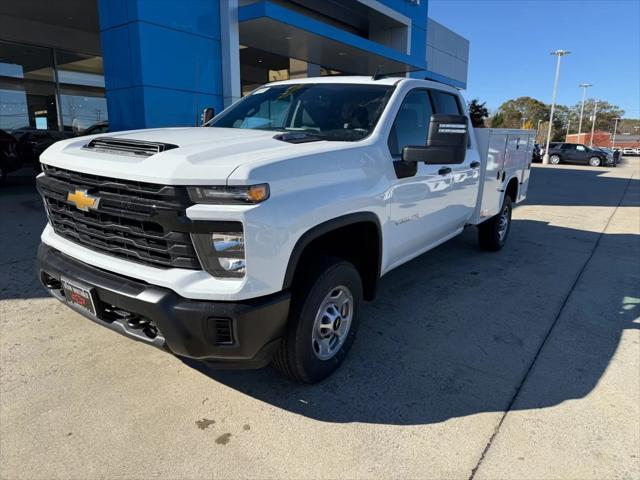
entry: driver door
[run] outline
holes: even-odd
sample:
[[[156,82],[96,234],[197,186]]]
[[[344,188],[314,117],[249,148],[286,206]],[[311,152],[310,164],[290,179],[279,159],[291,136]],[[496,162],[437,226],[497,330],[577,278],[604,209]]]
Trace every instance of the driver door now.
[[[451,231],[451,216],[447,210],[452,194],[452,169],[450,165],[427,165],[423,163],[404,163],[401,159],[402,148],[409,145],[426,145],[430,119],[433,112],[428,91],[424,89],[414,89],[407,93],[393,123],[388,142],[390,156],[389,161],[394,163],[394,169],[397,179],[390,189],[390,264],[397,265],[415,256],[441,240]]]

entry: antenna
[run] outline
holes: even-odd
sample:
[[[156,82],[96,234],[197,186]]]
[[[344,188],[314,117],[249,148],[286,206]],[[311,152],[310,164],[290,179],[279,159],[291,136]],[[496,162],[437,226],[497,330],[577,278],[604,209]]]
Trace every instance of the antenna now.
[[[376,72],[372,75],[371,79],[374,81],[380,80],[381,79],[385,77],[386,75],[383,74],[382,75],[380,66],[379,65],[376,69]]]

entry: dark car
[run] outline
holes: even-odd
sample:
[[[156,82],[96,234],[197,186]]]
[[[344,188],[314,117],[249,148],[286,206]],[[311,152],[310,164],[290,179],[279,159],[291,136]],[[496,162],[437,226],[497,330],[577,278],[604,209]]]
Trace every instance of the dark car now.
[[[3,130],[0,130],[0,185],[4,182],[8,173],[21,168],[22,164],[17,152],[17,140],[11,135]]]
[[[532,157],[532,162],[536,163],[540,163],[542,160],[541,149],[539,144],[535,143],[533,148]]]
[[[562,163],[567,163],[587,165],[596,167],[605,165],[609,163],[613,163],[613,157],[602,150],[588,147],[582,144],[562,143],[549,144],[549,163],[556,165]]]
[[[105,120],[94,124],[90,126],[80,133],[79,132],[79,136],[90,135],[105,133],[109,132],[109,126],[108,121]]]
[[[28,127],[26,128],[16,129],[11,132],[18,142],[17,151],[23,166],[30,165],[36,167],[39,161],[39,156],[47,147],[56,142],[73,136],[68,132],[62,132],[55,130],[39,130]]]

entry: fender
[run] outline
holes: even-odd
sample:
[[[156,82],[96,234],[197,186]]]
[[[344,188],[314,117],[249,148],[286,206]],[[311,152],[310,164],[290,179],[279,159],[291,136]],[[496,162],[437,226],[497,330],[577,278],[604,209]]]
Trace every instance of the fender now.
[[[325,234],[343,227],[358,223],[366,222],[375,224],[377,229],[379,242],[378,246],[375,284],[372,293],[374,297],[380,275],[382,257],[383,239],[382,230],[378,216],[372,212],[356,212],[338,217],[319,224],[306,231],[297,241],[290,256],[285,275],[283,285],[283,290],[291,288],[295,272],[301,257],[305,249],[311,242]]]
[[[513,201],[514,206],[517,203],[518,193],[521,184],[519,179],[517,173],[516,173],[512,175],[503,183],[503,187],[500,191],[502,192],[500,206],[504,202],[504,198],[507,192],[508,187],[511,181],[515,179],[516,187],[515,197]]]

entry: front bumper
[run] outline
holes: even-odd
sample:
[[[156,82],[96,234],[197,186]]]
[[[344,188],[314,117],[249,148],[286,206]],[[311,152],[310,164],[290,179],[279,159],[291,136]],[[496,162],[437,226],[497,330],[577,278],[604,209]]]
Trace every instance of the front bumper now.
[[[94,315],[79,307],[68,305],[84,316],[99,324],[131,338],[169,351],[178,356],[206,360],[219,366],[257,368],[268,364],[282,337],[289,312],[290,293],[284,292],[239,302],[189,300],[166,288],[155,286],[96,268],[76,260],[42,243],[38,251],[38,273],[41,283],[55,297],[65,302],[60,278],[91,288],[96,311]],[[150,322],[154,329],[141,328]]]

